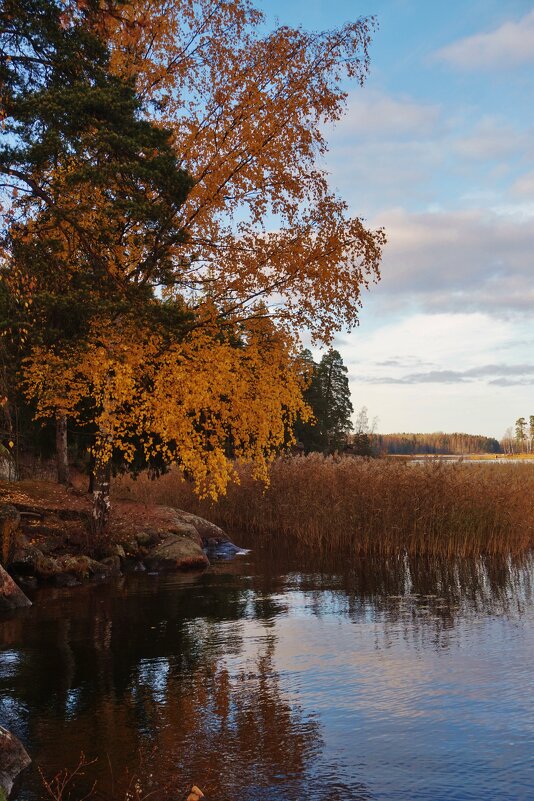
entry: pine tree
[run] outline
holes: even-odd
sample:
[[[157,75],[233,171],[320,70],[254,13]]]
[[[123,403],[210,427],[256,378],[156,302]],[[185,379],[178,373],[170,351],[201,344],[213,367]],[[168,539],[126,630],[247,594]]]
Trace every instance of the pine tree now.
[[[306,451],[318,451],[333,452],[343,448],[346,444],[348,434],[354,429],[350,418],[353,412],[347,375],[347,370],[338,351],[332,349],[323,356],[319,364],[313,362],[310,351],[306,350],[301,355],[302,361],[311,376],[311,380],[304,396],[314,415],[314,421],[299,424],[296,431],[296,436],[302,443]]]
[[[364,18],[321,34],[282,26],[266,34],[262,14],[247,0],[230,0],[221,4],[132,0],[4,0],[0,8],[0,110],[7,135],[0,153],[0,175],[13,189],[6,219],[6,257],[10,264],[10,286],[29,329],[23,373],[27,398],[41,419],[53,420],[59,410],[81,426],[83,415],[92,415],[94,459],[102,487],[117,452],[132,466],[141,457],[180,464],[202,492],[221,494],[233,472],[226,455],[252,460],[264,477],[268,461],[287,440],[297,414],[306,417],[294,355],[303,328],[326,346],[337,331],[358,321],[361,288],[378,279],[384,232],[367,230],[316,168],[317,154],[326,151],[325,124],[339,120],[346,101],[345,77],[365,81],[373,20]],[[338,448],[350,426],[350,397],[341,361],[316,368],[318,428],[324,450]],[[268,218],[275,209],[278,230],[268,231]]]
[[[527,424],[524,417],[521,417],[516,420],[515,427],[515,437],[518,443],[520,452],[523,452],[526,438],[526,428]]]

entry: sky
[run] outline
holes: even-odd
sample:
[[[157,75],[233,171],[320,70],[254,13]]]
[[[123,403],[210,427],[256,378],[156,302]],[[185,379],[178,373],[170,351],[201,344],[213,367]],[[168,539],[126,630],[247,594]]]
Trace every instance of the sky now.
[[[350,85],[346,117],[328,134],[330,149],[325,164],[331,183],[348,202],[352,213],[371,227],[384,227],[388,238],[380,283],[364,295],[359,328],[339,336],[335,344],[348,368],[354,407],[368,406],[370,417],[378,417],[378,431],[462,431],[500,437],[518,417],[534,414],[534,26],[534,0],[357,0],[260,0],[269,21],[323,30],[363,16],[376,15],[379,24],[371,49],[371,73],[363,89]]]

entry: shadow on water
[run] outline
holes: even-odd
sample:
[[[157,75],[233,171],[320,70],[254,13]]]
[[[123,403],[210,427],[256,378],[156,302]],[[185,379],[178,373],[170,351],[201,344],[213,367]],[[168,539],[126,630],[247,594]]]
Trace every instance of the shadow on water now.
[[[268,551],[216,565],[203,575],[130,576],[109,583],[66,590],[42,589],[36,593],[36,605],[0,622],[0,720],[22,737],[35,761],[47,774],[77,763],[80,752],[99,761],[89,770],[88,783],[97,777],[100,797],[121,797],[142,753],[148,761],[142,768],[143,791],[169,784],[171,791],[159,790],[152,798],[177,798],[177,791],[190,782],[198,783],[209,797],[221,801],[296,801],[300,799],[396,799],[395,788],[407,746],[402,743],[397,754],[384,751],[384,741],[403,715],[414,728],[420,716],[436,714],[436,696],[447,691],[439,653],[460,650],[466,637],[483,661],[485,652],[478,633],[485,620],[515,625],[533,608],[532,560],[454,560],[360,559],[352,563],[316,562],[310,556],[287,554],[278,546]],[[394,668],[412,670],[424,657],[435,680],[429,704],[415,685],[388,674]],[[35,769],[25,779],[23,798],[44,798]],[[412,735],[424,743],[430,721]],[[432,798],[410,784],[411,798]],[[431,767],[425,751],[419,762],[422,774]]]

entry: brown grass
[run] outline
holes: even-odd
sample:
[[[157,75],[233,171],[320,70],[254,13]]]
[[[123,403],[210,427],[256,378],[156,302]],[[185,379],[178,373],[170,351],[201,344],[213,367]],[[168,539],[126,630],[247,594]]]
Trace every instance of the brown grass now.
[[[314,454],[306,457],[279,458],[273,465],[268,489],[252,478],[249,467],[240,468],[240,483],[231,485],[226,496],[215,503],[196,499],[188,482],[176,470],[152,482],[142,475],[136,482],[125,477],[117,482],[116,491],[122,499],[126,496],[149,503],[161,503],[187,509],[207,517],[222,526],[233,536],[247,539],[247,544],[265,540],[285,542],[327,553],[339,553],[391,555],[405,552],[412,555],[470,556],[484,554],[518,554],[534,547],[534,466],[527,464],[494,464],[444,463],[437,460],[414,464],[392,460],[366,461],[349,457],[337,458]]]

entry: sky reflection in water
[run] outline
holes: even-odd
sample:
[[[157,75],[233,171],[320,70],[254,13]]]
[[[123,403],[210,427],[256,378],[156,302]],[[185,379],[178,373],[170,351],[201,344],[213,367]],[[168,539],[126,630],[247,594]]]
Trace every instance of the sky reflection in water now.
[[[177,788],[194,781],[217,801],[296,801],[302,799],[393,800],[489,799],[517,801],[534,796],[532,673],[534,650],[533,560],[517,565],[494,561],[443,563],[362,560],[354,565],[294,565],[288,557],[252,554],[235,562],[219,564],[201,576],[131,576],[112,584],[40,592],[37,605],[0,623],[0,720],[18,732],[47,774],[66,765],[75,766],[81,751],[99,760],[89,771],[103,799],[122,789],[140,764],[145,790],[151,789],[150,773],[158,784],[170,783],[171,790],[159,789],[154,798],[177,798]],[[40,794],[36,771],[26,775],[23,798],[36,799]]]

